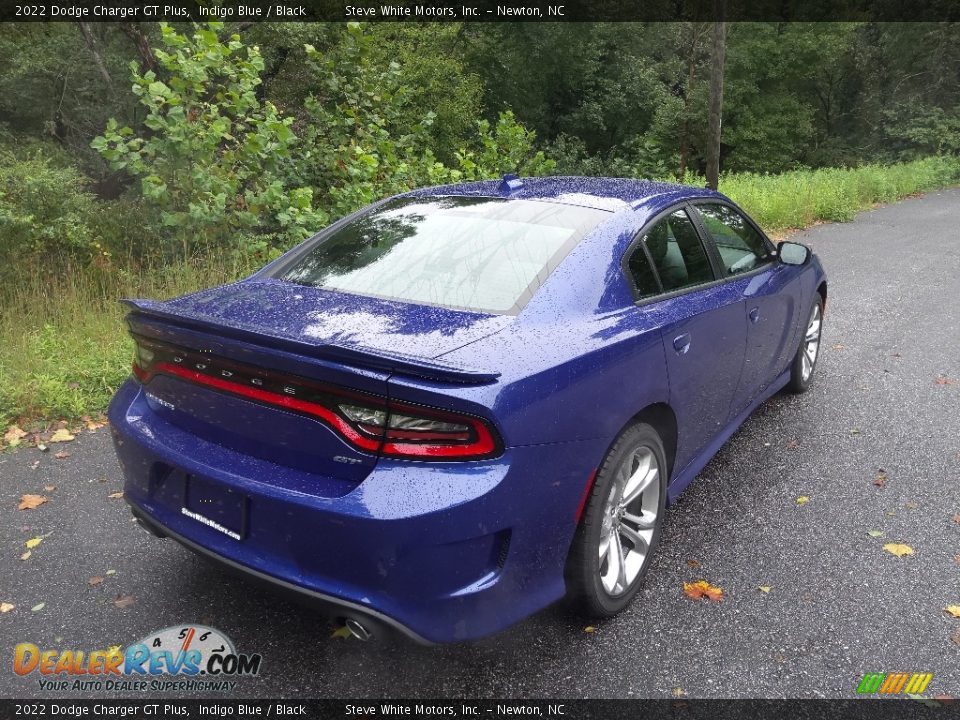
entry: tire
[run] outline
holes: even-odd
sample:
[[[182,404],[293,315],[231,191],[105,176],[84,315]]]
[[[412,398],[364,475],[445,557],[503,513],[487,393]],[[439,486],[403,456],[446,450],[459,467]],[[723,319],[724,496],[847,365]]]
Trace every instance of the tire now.
[[[808,390],[812,382],[819,354],[822,335],[823,307],[823,300],[821,295],[817,292],[815,301],[812,305],[804,333],[801,339],[791,367],[790,379],[787,387],[790,392],[797,394],[802,394]]]
[[[573,541],[567,563],[568,598],[577,610],[591,618],[610,617],[622,611],[637,594],[659,541],[663,520],[666,496],[667,466],[663,444],[657,432],[649,424],[637,423],[627,427],[614,442],[600,466]],[[629,495],[641,490],[636,497],[622,504],[625,486]],[[624,560],[614,567],[614,553]]]

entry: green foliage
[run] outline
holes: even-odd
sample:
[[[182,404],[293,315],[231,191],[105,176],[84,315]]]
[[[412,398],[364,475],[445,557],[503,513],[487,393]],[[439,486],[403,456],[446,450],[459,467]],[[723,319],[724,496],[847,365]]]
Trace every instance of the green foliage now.
[[[891,166],[868,165],[853,169],[834,169],[801,170],[775,175],[748,173],[728,173],[720,177],[719,190],[741,205],[764,228],[771,231],[805,227],[819,221],[849,221],[858,212],[876,203],[886,203],[910,195],[960,183],[960,158],[940,156]]]
[[[289,241],[301,240],[327,220],[324,214],[313,209],[312,189],[304,187],[289,187],[283,179],[296,137],[291,127],[293,119],[282,115],[270,101],[261,101],[256,92],[264,65],[257,47],[245,47],[237,34],[221,41],[221,23],[209,23],[188,37],[161,23],[162,49],[153,50],[161,72],[142,71],[132,63],[133,91],[147,112],[140,133],[111,119],[104,134],[93,141],[93,145],[113,167],[141,178],[141,192],[148,207],[155,211],[150,219],[166,230],[166,236],[188,253],[198,248],[230,247],[240,239],[255,234],[268,237],[282,235]]]
[[[101,271],[97,266],[59,263],[56,275],[44,275],[47,259],[22,257],[8,269],[9,284],[0,289],[0,425],[20,419],[72,419],[105,411],[107,402],[129,373],[132,348],[123,320],[125,308],[116,301],[122,297],[173,297],[219,283],[230,282],[250,273],[259,264],[253,259],[231,261],[221,253],[161,264]]]
[[[20,158],[9,150],[0,150],[0,281],[8,283],[13,265],[34,258],[44,258],[52,267],[70,257],[76,257],[86,262],[104,251],[98,225],[99,201],[88,191],[88,180],[74,168],[59,166],[46,151],[36,146]]]
[[[334,217],[342,216],[378,198],[426,185],[497,177],[505,172],[546,175],[555,166],[534,148],[535,134],[519,124],[511,111],[501,112],[493,126],[486,120],[477,121],[474,137],[454,152],[454,168],[439,161],[431,148],[431,130],[437,115],[430,110],[415,120],[411,119],[417,96],[406,80],[403,67],[398,62],[378,63],[373,52],[375,37],[368,27],[350,22],[341,41],[324,53],[308,44],[306,52],[320,89],[304,101],[309,121],[305,129],[304,150],[295,172],[297,181],[318,189],[318,201]]]
[[[399,65],[402,84],[407,88],[406,101],[396,117],[399,128],[415,126],[431,113],[434,121],[428,126],[429,147],[440,161],[448,165],[454,163],[455,153],[475,131],[477,118],[482,116],[483,87],[478,75],[469,70],[458,51],[464,27],[458,23],[411,24],[405,23],[374,23],[368,27],[372,36],[371,57],[373,63],[384,67],[395,61]]]

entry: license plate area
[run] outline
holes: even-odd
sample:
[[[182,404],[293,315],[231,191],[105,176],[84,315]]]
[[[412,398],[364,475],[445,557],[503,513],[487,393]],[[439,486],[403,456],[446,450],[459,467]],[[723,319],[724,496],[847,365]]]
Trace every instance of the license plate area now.
[[[246,535],[248,499],[245,495],[219,483],[211,482],[197,476],[187,475],[185,480],[184,505],[181,510],[182,514],[236,540],[241,540]]]

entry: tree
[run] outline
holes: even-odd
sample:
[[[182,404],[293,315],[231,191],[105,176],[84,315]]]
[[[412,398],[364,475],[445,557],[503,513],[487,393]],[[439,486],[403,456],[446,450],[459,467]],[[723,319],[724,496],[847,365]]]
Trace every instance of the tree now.
[[[720,0],[714,4],[718,12],[718,20],[714,23],[710,83],[709,118],[707,148],[706,184],[708,188],[716,190],[718,185],[723,96],[723,86],[726,43],[726,24],[723,20],[724,2]]]
[[[197,26],[192,36],[180,35],[168,24],[161,24],[162,49],[153,51],[160,70],[142,72],[138,63],[132,61],[133,92],[147,113],[138,132],[111,119],[104,133],[91,143],[113,167],[140,178],[143,196],[156,215],[156,220],[167,230],[164,235],[179,243],[184,255],[199,247],[213,248],[228,247],[254,235],[298,241],[325,224],[326,214],[313,209],[311,188],[288,186],[286,170],[297,138],[291,128],[294,119],[283,116],[271,102],[258,99],[256,91],[264,65],[258,48],[245,46],[237,34],[221,40],[222,22]],[[258,248],[264,247],[262,237],[255,242]]]

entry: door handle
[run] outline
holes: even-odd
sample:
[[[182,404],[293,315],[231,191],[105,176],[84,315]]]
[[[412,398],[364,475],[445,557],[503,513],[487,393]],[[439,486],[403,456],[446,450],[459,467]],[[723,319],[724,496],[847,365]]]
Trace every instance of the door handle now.
[[[758,307],[754,307],[749,311],[748,316],[752,323],[757,323],[760,318],[760,312]]]
[[[684,354],[689,350],[691,342],[691,337],[689,333],[685,333],[676,337],[673,341],[673,347],[678,354]]]

